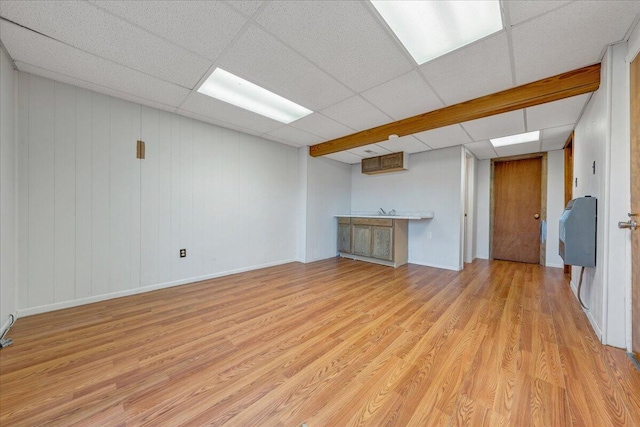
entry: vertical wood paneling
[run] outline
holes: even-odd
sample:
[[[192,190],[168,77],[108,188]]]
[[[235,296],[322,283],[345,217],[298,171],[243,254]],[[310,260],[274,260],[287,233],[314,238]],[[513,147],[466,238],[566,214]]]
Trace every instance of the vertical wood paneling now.
[[[76,122],[75,131],[76,135],[75,184],[75,252],[76,256],[75,269],[75,299],[84,298],[90,296],[92,291],[92,175],[92,94],[88,90],[76,89]]]
[[[192,253],[194,249],[193,244],[193,192],[194,180],[193,161],[194,157],[193,146],[193,134],[194,122],[192,119],[181,117],[180,138],[180,187],[179,192],[180,214],[180,248],[187,248],[187,257],[181,259],[180,270],[180,277],[189,277],[193,275],[193,257]]]
[[[159,183],[158,168],[160,159],[159,132],[159,110],[143,107],[141,113],[142,139],[145,143],[146,150],[145,159],[139,161],[141,170],[141,282],[142,286],[159,283]]]
[[[54,303],[54,180],[55,176],[54,169],[54,82],[30,75],[29,84],[29,164],[29,232],[28,236],[29,246],[29,306],[39,306]]]
[[[180,230],[180,201],[181,179],[181,127],[182,117],[175,115],[171,115],[171,185],[170,189],[171,201],[171,251],[170,255],[171,263],[171,280],[178,280],[181,276],[180,268],[182,263],[182,259],[178,258],[178,251],[181,247]]]
[[[19,73],[18,86],[19,84],[18,115],[18,226],[17,282],[18,282],[17,290],[18,308],[29,307],[29,281],[29,192],[29,136],[28,132],[29,118],[29,74]]]
[[[141,275],[140,271],[141,263],[141,225],[140,221],[141,217],[141,160],[139,160],[133,155],[135,142],[141,137],[141,105],[132,105],[131,114],[132,114],[131,127],[131,141],[130,154],[127,158],[127,162],[131,165],[130,169],[131,173],[131,208],[130,215],[132,219],[130,242],[131,252],[131,265],[130,284],[129,288],[136,288],[140,287]]]
[[[55,83],[55,103],[54,107],[55,119],[55,202],[55,247],[54,254],[55,278],[55,302],[74,300],[75,296],[76,242],[75,228],[76,218],[75,174],[76,160],[76,110],[75,87],[61,83]]]
[[[164,283],[171,281],[171,270],[172,254],[175,258],[175,252],[172,251],[171,230],[171,214],[172,210],[171,201],[171,173],[172,115],[166,112],[158,111],[158,127],[157,142],[153,149],[157,150],[158,166],[157,170],[158,176],[157,188],[158,196],[158,283]]]
[[[217,186],[215,180],[213,159],[214,147],[213,126],[205,126],[205,142],[202,155],[203,161],[203,176],[205,192],[205,196],[203,199],[203,225],[202,232],[203,236],[202,243],[203,275],[208,271],[216,271],[215,248],[218,238],[214,233],[214,209],[216,201],[215,195]]]
[[[295,223],[295,205],[297,186],[297,150],[243,134],[52,81],[19,73],[18,220],[18,306],[21,311],[58,303],[68,304],[80,299],[208,275],[291,259],[295,253],[295,229],[291,238],[282,238],[283,229]],[[147,142],[146,160],[135,160],[135,141],[141,138]],[[179,248],[187,248],[187,259],[179,259]]]
[[[110,212],[110,244],[109,257],[110,273],[110,292],[125,290],[130,288],[131,274],[131,244],[132,222],[138,221],[131,216],[132,205],[131,188],[132,177],[131,172],[133,153],[133,139],[131,133],[132,127],[131,103],[113,98],[110,103],[110,165],[110,194],[109,202]]]
[[[207,128],[210,126],[200,121],[193,121],[194,126],[193,137],[193,232],[191,261],[192,269],[191,274],[196,277],[206,274],[206,270],[204,264],[204,202],[206,183],[204,177],[204,162],[205,148],[207,141]]]
[[[92,97],[92,295],[99,295],[108,293],[110,280],[109,274],[110,228],[110,142],[110,98],[93,92]]]

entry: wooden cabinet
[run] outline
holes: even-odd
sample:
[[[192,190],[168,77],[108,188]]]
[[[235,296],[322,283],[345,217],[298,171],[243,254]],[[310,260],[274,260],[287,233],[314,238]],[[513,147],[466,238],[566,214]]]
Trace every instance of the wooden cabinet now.
[[[404,152],[398,152],[385,155],[363,159],[361,163],[361,172],[365,174],[376,174],[390,172],[400,171],[408,169],[408,155]]]
[[[341,256],[356,259],[397,267],[406,263],[408,251],[407,233],[408,225],[406,219],[397,219],[355,218],[338,218],[338,251]]]
[[[344,223],[338,223],[338,251],[345,253],[351,253],[351,227],[350,222],[346,224]]]

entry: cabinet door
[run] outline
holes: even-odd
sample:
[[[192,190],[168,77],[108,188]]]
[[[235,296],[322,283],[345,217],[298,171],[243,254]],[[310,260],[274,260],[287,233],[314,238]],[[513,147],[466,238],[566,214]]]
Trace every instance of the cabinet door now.
[[[392,227],[374,227],[372,229],[372,257],[386,260],[393,261],[393,231]]]
[[[353,233],[353,254],[358,255],[367,256],[371,256],[371,248],[372,226],[355,225],[352,227]]]
[[[394,153],[387,155],[381,156],[381,163],[380,165],[381,169],[403,168],[403,152]]]
[[[362,159],[361,164],[361,172],[364,173],[374,171],[376,171],[380,169],[380,157],[374,157],[370,158]]]
[[[344,253],[351,253],[351,226],[347,224],[338,224],[338,251]]]

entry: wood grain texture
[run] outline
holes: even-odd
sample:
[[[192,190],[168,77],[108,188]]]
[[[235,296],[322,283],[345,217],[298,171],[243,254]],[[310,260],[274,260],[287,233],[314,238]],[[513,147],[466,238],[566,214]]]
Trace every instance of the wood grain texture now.
[[[494,162],[493,200],[494,212],[492,234],[492,258],[497,259],[531,263],[539,263],[541,255],[540,240],[540,224],[542,220],[543,207],[541,203],[542,199],[542,159],[538,157],[529,159]],[[538,219],[534,218],[535,213],[539,215]]]
[[[517,110],[582,94],[592,92],[598,89],[600,82],[600,63],[593,65],[485,96],[393,122],[315,145],[310,146],[309,152],[312,157],[321,156],[387,140],[389,135],[396,134],[400,137],[480,118]]]
[[[630,121],[631,127],[630,131],[631,139],[630,159],[631,199],[631,213],[639,214],[632,219],[640,223],[640,57],[636,57],[634,61],[630,64]],[[636,230],[632,232],[632,350],[637,360],[640,360],[640,230]]]
[[[408,264],[397,269],[338,258],[304,265],[294,263],[20,319],[12,329],[13,345],[0,351],[0,425],[105,426],[209,425],[320,426],[527,426],[629,426],[640,425],[640,376],[622,350],[601,346],[571,292],[562,270],[511,262],[477,260],[460,273]]]

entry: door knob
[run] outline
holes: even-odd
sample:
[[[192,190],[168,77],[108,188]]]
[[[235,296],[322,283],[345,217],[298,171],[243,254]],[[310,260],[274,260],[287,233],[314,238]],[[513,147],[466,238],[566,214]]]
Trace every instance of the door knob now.
[[[631,220],[624,222],[625,221],[618,222],[618,227],[621,229],[627,229],[636,230],[637,226],[637,222],[633,220]]]
[[[535,215],[534,213],[534,219],[536,219],[536,220],[540,218],[540,216],[537,212]]]

